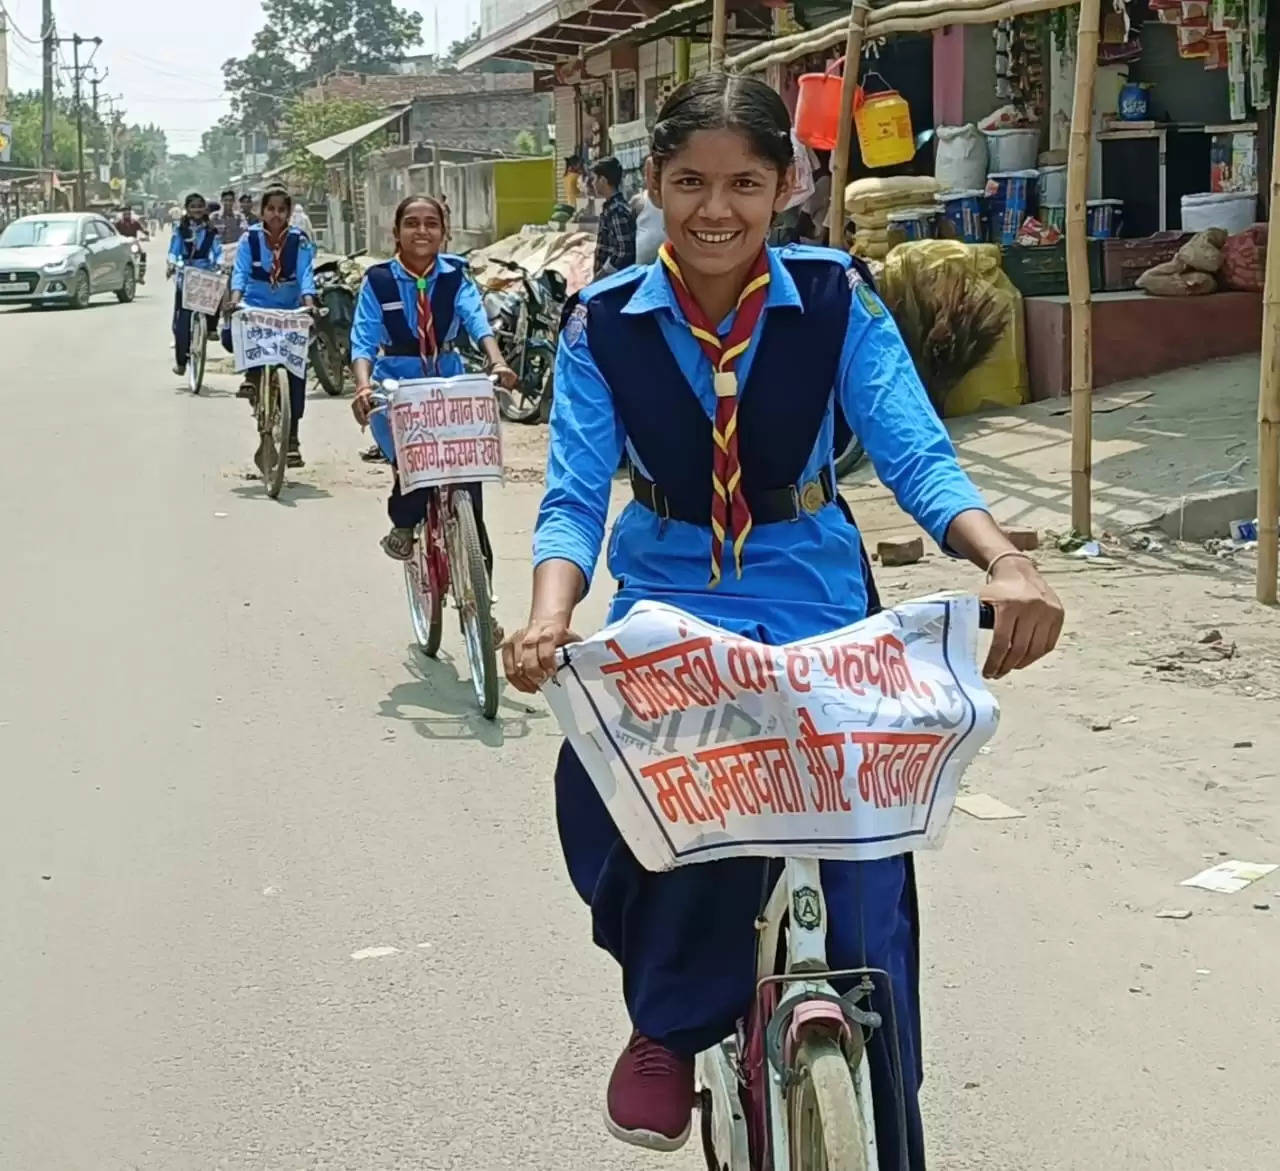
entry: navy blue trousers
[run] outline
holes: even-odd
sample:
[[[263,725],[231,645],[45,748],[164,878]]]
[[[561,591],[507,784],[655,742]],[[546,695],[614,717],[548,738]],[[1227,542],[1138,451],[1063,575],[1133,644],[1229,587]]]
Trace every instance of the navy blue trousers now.
[[[298,422],[304,414],[306,401],[306,384],[305,373],[301,377],[286,371],[289,385],[291,410],[291,429],[296,435]],[[219,336],[226,352],[234,352],[230,326],[224,326]],[[262,372],[259,368],[245,373],[245,378],[257,385]]]
[[[401,492],[398,474],[394,474],[392,490],[387,502],[387,514],[393,525],[402,528],[412,528],[422,521],[427,507],[427,498],[430,488],[417,489],[406,494]],[[484,520],[482,484],[478,482],[461,485],[471,497],[482,553],[490,579],[493,571],[493,553]]]
[[[683,866],[661,874],[644,870],[626,847],[575,752],[566,744],[562,749],[555,777],[558,826],[571,881],[591,910],[595,942],[613,955],[622,967],[624,999],[633,1024],[643,1034],[684,1055],[694,1055],[731,1034],[754,996],[756,934],[753,924],[780,864],[751,859],[735,859]],[[869,1053],[881,1171],[924,1171],[924,1146],[918,1094],[923,1078],[920,1043],[918,921],[911,859],[901,857],[866,863],[822,863],[822,879],[828,906],[828,960],[833,968],[873,967],[888,971],[892,990],[878,987],[869,1006],[883,1015],[886,1026],[873,1033]]]

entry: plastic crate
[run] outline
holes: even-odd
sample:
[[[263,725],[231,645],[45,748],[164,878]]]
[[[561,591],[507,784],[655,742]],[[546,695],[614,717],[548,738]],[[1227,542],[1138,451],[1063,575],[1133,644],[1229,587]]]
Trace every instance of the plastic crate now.
[[[1014,245],[1003,249],[1003,267],[1011,281],[1024,297],[1067,295],[1068,289],[1066,241],[1055,245],[1027,246]],[[1102,291],[1102,241],[1089,240],[1088,247],[1091,292]]]
[[[1173,260],[1178,250],[1193,237],[1191,233],[1166,232],[1147,237],[1134,239],[1108,239],[1102,241],[1103,291],[1120,292],[1136,288],[1138,278],[1151,267]]]

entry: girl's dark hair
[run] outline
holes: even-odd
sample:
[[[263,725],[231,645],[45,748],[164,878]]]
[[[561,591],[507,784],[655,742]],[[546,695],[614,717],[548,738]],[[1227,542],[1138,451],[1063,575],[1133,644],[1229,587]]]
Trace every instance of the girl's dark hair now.
[[[189,208],[196,203],[207,204],[207,201],[204,196],[197,192],[194,192],[187,195],[184,200],[183,208]]]
[[[440,219],[442,227],[447,234],[449,222],[447,209],[441,201],[427,194],[413,194],[405,198],[397,205],[394,215],[394,230],[399,231],[403,219],[409,207],[415,203],[424,202],[434,207]]]
[[[754,77],[713,72],[700,75],[680,85],[663,104],[653,131],[651,153],[658,169],[685,145],[695,131],[729,129],[742,133],[747,139],[753,152],[782,173],[793,163],[790,115],[780,96],[764,82]]]
[[[265,212],[267,204],[271,198],[278,197],[284,200],[288,211],[292,212],[293,206],[293,198],[287,189],[282,186],[276,185],[267,188],[263,191],[260,202],[260,214]]]

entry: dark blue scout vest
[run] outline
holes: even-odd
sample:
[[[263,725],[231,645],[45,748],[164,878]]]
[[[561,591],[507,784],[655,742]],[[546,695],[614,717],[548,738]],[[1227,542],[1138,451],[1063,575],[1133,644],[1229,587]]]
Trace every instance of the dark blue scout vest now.
[[[196,236],[199,229],[191,226],[184,230],[180,227],[179,232],[182,243],[183,256],[186,261],[207,261],[211,254],[216,233],[211,227],[205,226],[203,238],[197,245]]]
[[[271,257],[270,250],[264,247],[264,231],[251,229],[248,233],[248,245],[251,264],[250,275],[253,280],[269,281],[271,276]],[[281,268],[280,281],[287,282],[296,279],[300,246],[303,238],[302,234],[288,229],[281,259]]]
[[[405,311],[401,287],[391,267],[391,261],[369,267],[366,274],[369,285],[381,307],[383,320],[390,342],[383,350],[384,357],[418,357],[420,353],[418,338],[415,331],[410,329]],[[456,299],[464,277],[462,261],[441,255],[440,259],[447,259],[457,266],[449,270],[439,269],[430,294],[430,301],[436,338],[441,345],[448,336],[454,320]]]
[[[770,514],[794,500],[788,520],[816,504],[835,502],[852,524],[852,515],[823,470],[820,501],[813,501],[814,486],[798,484],[831,402],[848,327],[851,297],[849,272],[841,263],[821,258],[787,258],[782,261],[795,283],[804,308],[770,307],[745,385],[741,388],[738,421],[743,483],[757,523],[780,519]],[[657,490],[648,501],[642,478],[633,469],[632,482],[636,497],[662,515],[710,527],[713,437],[711,421],[666,343],[654,314],[622,314],[635,289],[631,282],[591,297],[587,302],[587,339],[593,357],[607,383],[627,435]],[[870,613],[880,607],[864,547],[862,557]]]

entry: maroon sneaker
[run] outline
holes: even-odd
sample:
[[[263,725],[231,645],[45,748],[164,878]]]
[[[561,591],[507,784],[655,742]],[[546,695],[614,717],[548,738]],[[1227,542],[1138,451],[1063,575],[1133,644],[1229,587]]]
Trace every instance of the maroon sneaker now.
[[[624,1142],[654,1150],[673,1151],[682,1147],[689,1137],[694,1097],[694,1061],[677,1055],[636,1032],[616,1062],[607,1090],[605,1124],[611,1134]]]

